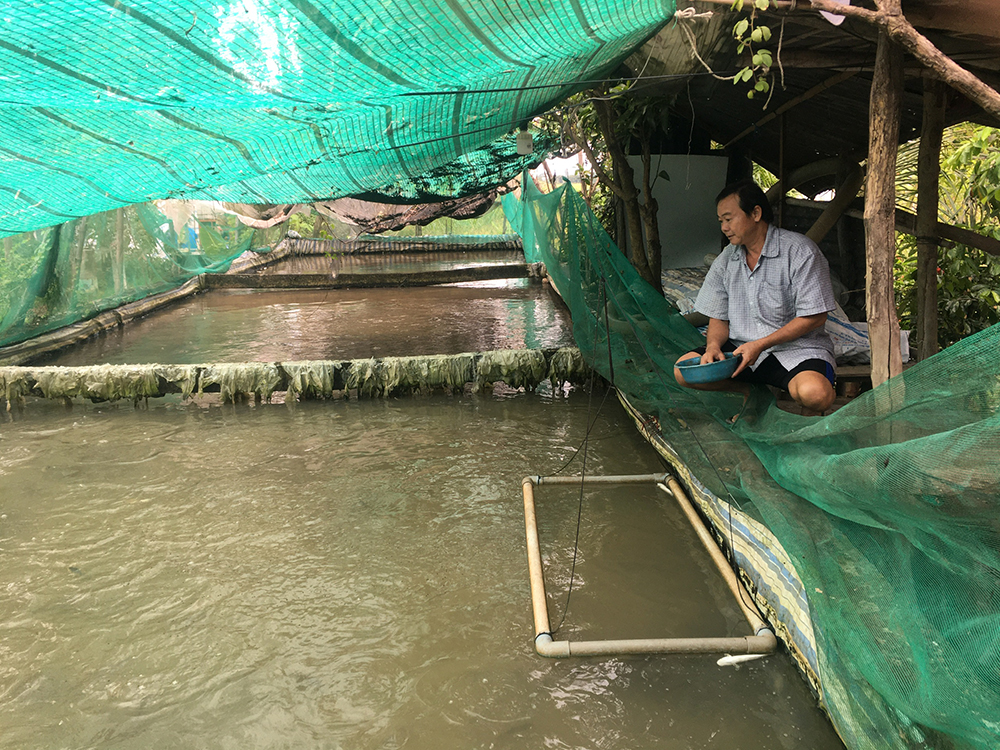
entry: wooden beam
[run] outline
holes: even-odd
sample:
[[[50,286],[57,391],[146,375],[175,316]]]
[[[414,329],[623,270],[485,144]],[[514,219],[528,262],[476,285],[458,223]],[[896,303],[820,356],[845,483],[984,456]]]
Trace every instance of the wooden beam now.
[[[985,37],[995,39],[1000,38],[1000,5],[994,0],[934,0],[926,1],[915,5],[911,1],[907,5],[907,17],[914,26]]]
[[[780,179],[766,191],[766,197],[772,205],[781,197],[791,190],[797,188],[804,183],[824,176],[836,174],[841,166],[841,157],[829,157],[802,166],[792,171],[785,179]]]
[[[856,75],[859,71],[855,68],[840,73],[824,81],[798,96],[785,103],[741,132],[722,147],[726,149],[767,123],[796,106],[812,98],[826,90]]]
[[[818,244],[824,239],[826,235],[835,225],[856,197],[865,179],[864,172],[860,166],[855,163],[851,167],[843,181],[838,187],[834,199],[827,204],[822,213],[806,233],[808,237]]]
[[[959,244],[981,250],[989,254],[1000,257],[1000,240],[957,226],[938,221],[934,235],[944,241],[951,243]],[[897,231],[916,236],[916,215],[897,208],[895,212],[895,227]],[[822,210],[826,207],[827,203],[803,199],[786,198],[789,204]],[[865,218],[864,213],[853,208],[845,211],[843,215],[861,219]]]
[[[918,359],[923,360],[938,352],[938,304],[937,283],[938,251],[937,233],[939,202],[940,157],[946,110],[946,89],[943,83],[933,78],[926,78],[924,82],[923,101],[923,120],[918,159],[918,193],[916,223],[917,265],[917,312],[916,331]]]
[[[842,5],[832,0],[810,0],[812,8],[874,24],[913,55],[918,60],[954,88],[976,103],[994,118],[1000,121],[1000,93],[989,86],[973,74],[953,61],[911,25],[903,14],[898,0],[883,0],[877,2],[878,10],[873,11],[848,5]]]
[[[871,349],[872,381],[875,387],[902,371],[899,335],[899,325],[894,301],[893,264],[895,253],[895,176],[903,82],[903,50],[891,40],[887,32],[880,31],[876,56],[876,62],[870,97],[870,115],[868,161],[865,207],[866,263],[866,295],[868,330]],[[881,0],[880,7],[885,8],[894,6],[898,11],[900,0]]]
[[[971,230],[938,221],[934,233],[940,239],[967,246],[984,251],[989,254],[1000,257],[1000,241],[992,237],[980,234]],[[907,212],[897,209],[897,229],[917,237],[917,227],[916,216]]]

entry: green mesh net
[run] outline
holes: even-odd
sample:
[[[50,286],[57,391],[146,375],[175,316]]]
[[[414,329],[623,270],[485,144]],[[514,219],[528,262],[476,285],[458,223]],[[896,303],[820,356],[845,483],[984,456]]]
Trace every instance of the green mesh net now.
[[[816,637],[817,663],[825,705],[849,748],[992,748],[1000,746],[1000,520],[996,511],[1000,474],[996,448],[1000,425],[1000,382],[996,364],[1000,327],[994,326],[922,362],[828,416],[811,419],[779,410],[770,391],[759,386],[743,411],[741,396],[681,389],[672,378],[673,362],[704,339],[665,298],[641,280],[575,191],[566,185],[549,194],[541,194],[526,176],[522,198],[504,196],[504,206],[512,225],[521,233],[529,261],[541,261],[572,310],[575,339],[586,357],[652,420],[694,475],[714,493],[766,525],[788,554],[803,581]]]
[[[425,202],[475,194],[503,183],[544,156],[545,142],[529,155],[517,154],[514,132],[520,125],[606,74],[673,16],[675,0],[510,0],[506,2],[339,0],[173,0],[51,0],[5,4],[0,50],[0,133],[0,238],[151,200],[178,198],[257,204],[305,203],[353,195],[386,202]]]
[[[197,275],[228,270],[231,261],[252,247],[256,232],[240,224],[233,216],[216,212],[199,218],[192,202],[168,201],[159,205],[173,216],[169,216],[152,203],[118,209],[0,240],[0,345],[12,344],[93,316],[102,311],[175,288]]]

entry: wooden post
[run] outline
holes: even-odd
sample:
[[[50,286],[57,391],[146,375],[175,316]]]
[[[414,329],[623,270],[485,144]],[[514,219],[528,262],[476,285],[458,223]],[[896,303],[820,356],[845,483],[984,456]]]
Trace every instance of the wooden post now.
[[[939,79],[924,77],[923,106],[923,120],[918,159],[918,188],[916,233],[917,247],[917,310],[916,331],[918,347],[918,359],[923,360],[938,352],[938,302],[937,287],[938,241],[937,232],[939,201],[940,156],[946,109],[946,87]]]
[[[867,185],[864,217],[866,238],[866,282],[868,331],[871,350],[872,382],[875,387],[902,371],[899,336],[899,326],[894,299],[893,264],[895,253],[895,177],[903,80],[903,58],[901,48],[891,41],[885,31],[880,30],[870,99],[870,122]],[[882,10],[899,12],[900,0],[883,0],[879,4]]]
[[[785,146],[786,124],[785,112],[780,115],[779,122],[779,153],[778,182],[782,187],[781,191],[778,197],[777,212],[777,225],[780,229],[784,227],[784,219],[785,197],[788,191],[786,181],[787,177],[785,169]]]

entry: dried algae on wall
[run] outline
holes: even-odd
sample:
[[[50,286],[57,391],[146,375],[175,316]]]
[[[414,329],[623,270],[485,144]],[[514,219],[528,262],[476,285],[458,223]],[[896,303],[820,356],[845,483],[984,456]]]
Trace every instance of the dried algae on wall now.
[[[225,404],[249,398],[269,401],[275,392],[285,392],[288,400],[344,398],[352,394],[366,399],[439,391],[460,392],[468,386],[475,392],[490,384],[501,382],[511,387],[533,389],[546,379],[553,384],[583,382],[592,373],[575,347],[555,349],[531,349],[375,359],[185,365],[99,365],[80,367],[0,367],[0,394],[9,406],[31,396],[68,401],[78,398],[94,401],[139,400],[178,392],[184,398],[217,391]]]

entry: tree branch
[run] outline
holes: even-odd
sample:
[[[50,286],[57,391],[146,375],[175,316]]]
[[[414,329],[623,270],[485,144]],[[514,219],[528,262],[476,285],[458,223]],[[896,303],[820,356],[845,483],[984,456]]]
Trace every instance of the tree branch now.
[[[621,199],[625,199],[624,193],[621,189],[598,161],[594,152],[585,135],[578,126],[576,115],[573,115],[570,121],[572,135],[577,144],[581,146],[599,181],[608,187],[614,195]]]

